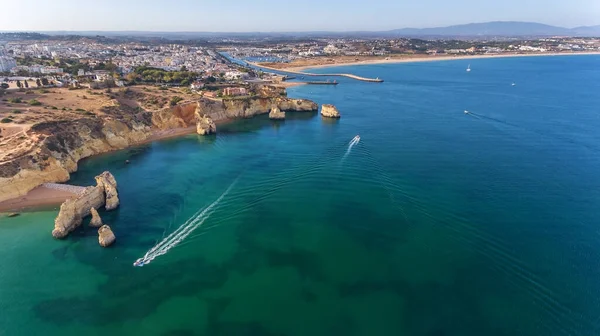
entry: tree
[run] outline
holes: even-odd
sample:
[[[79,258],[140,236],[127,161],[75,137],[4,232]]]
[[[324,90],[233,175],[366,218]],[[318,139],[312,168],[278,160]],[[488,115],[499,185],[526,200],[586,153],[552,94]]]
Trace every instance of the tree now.
[[[44,77],[44,78],[41,79],[41,82],[43,86],[49,85],[49,83],[48,79]]]
[[[24,83],[25,88],[29,88],[29,85],[27,80],[25,80]]]
[[[22,88],[22,84],[20,80],[17,80],[16,84],[18,88]]]
[[[207,82],[210,83],[214,83],[216,82],[216,78],[212,76],[210,76],[207,78]]]
[[[186,66],[182,66],[180,70],[182,72],[187,72],[188,71]]]
[[[41,87],[42,85],[40,79],[38,79],[40,78],[36,79],[36,83],[37,87]]]
[[[6,83],[1,83],[0,86],[0,88],[4,89],[8,89],[9,87],[10,86]]]

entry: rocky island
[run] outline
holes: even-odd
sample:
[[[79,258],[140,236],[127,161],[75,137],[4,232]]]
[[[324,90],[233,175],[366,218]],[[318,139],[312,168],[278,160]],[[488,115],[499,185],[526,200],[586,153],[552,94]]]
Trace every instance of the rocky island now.
[[[330,118],[340,118],[341,116],[339,112],[335,106],[330,104],[323,104],[321,110],[321,114],[323,117]]]
[[[2,202],[24,196],[33,189],[47,182],[67,182],[71,173],[76,171],[79,160],[94,155],[124,148],[162,138],[196,132],[205,136],[217,132],[217,124],[242,118],[248,118],[273,111],[314,112],[318,110],[318,105],[310,100],[287,98],[283,89],[267,85],[256,88],[256,94],[248,97],[224,98],[220,99],[187,97],[188,99],[169,107],[154,108],[143,101],[157,101],[163,93],[154,88],[136,87],[123,89],[118,93],[91,92],[102,97],[95,112],[80,112],[68,107],[45,109],[41,107],[29,108],[9,122],[0,124],[0,210]],[[115,207],[118,202],[115,181],[106,176],[96,187],[88,187],[79,201],[73,200],[61,210],[62,218],[56,228],[55,236],[64,237],[81,218],[89,215],[91,208],[98,208],[104,195],[107,209]],[[52,94],[54,100],[48,99],[48,103],[63,99],[81,99],[90,105],[92,97],[78,94],[76,98],[72,91],[65,89],[56,89]],[[0,105],[0,116],[10,113],[14,106],[4,107]],[[87,202],[81,211],[72,210],[73,203]],[[26,95],[19,92],[12,95]]]

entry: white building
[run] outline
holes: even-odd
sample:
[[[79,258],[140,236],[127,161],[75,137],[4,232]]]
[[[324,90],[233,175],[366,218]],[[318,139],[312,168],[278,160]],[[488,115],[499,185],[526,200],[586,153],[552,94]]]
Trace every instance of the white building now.
[[[323,50],[325,54],[337,54],[341,51],[338,48],[331,44],[328,44]]]
[[[9,71],[15,67],[17,66],[17,64],[15,60],[11,57],[5,56],[0,56],[0,72],[5,72]]]

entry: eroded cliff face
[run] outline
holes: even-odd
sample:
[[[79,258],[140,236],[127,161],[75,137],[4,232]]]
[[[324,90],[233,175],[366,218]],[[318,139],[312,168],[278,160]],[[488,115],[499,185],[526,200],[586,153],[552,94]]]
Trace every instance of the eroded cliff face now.
[[[146,112],[127,120],[85,118],[77,120],[44,122],[33,126],[27,133],[28,137],[36,139],[38,145],[24,156],[0,164],[0,201],[18,197],[25,194],[42,183],[51,182],[64,182],[68,180],[71,173],[76,171],[78,161],[89,156],[127,147],[145,141],[152,133],[151,114]]]
[[[222,101],[216,101],[205,99],[198,102],[199,113],[209,115],[215,121],[243,118],[250,118],[257,115],[269,113],[272,107],[277,107],[280,111],[289,112],[309,112],[318,110],[317,104],[309,100],[302,99],[282,98],[265,98],[256,97],[245,99],[226,99]]]
[[[55,225],[52,234],[55,238],[61,239],[67,236],[71,232],[81,225],[83,219],[89,215],[93,216],[91,226],[102,224],[96,209],[106,204],[106,209],[111,210],[118,206],[118,194],[116,189],[117,185],[115,178],[110,172],[104,172],[96,177],[97,185],[93,186],[87,187],[83,193],[74,199],[68,199],[61,205],[59,213],[55,220]]]
[[[317,111],[318,107],[313,101],[282,97],[279,91],[267,92],[280,97],[256,97],[244,99],[232,99],[218,100],[202,99],[197,102],[190,102],[157,112],[142,112],[126,110],[114,112],[114,116],[103,118],[83,118],[75,120],[58,120],[36,124],[26,133],[27,137],[35,141],[36,146],[23,155],[0,163],[0,202],[27,194],[31,190],[44,183],[69,181],[70,173],[77,171],[78,161],[89,156],[125,148],[147,141],[152,136],[153,132],[193,126],[199,127],[199,120],[204,123],[201,128],[209,133],[215,131],[212,127],[215,122],[240,118],[249,118],[256,115],[269,113],[273,106],[282,111]],[[107,207],[118,207],[118,198],[112,198]],[[212,119],[197,119],[198,115]]]

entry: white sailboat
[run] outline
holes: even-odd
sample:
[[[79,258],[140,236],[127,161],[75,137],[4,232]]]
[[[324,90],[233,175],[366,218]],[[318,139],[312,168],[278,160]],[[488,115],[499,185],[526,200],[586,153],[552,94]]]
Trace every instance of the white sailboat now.
[[[468,72],[470,72],[471,71],[470,64],[469,64],[466,70]]]

